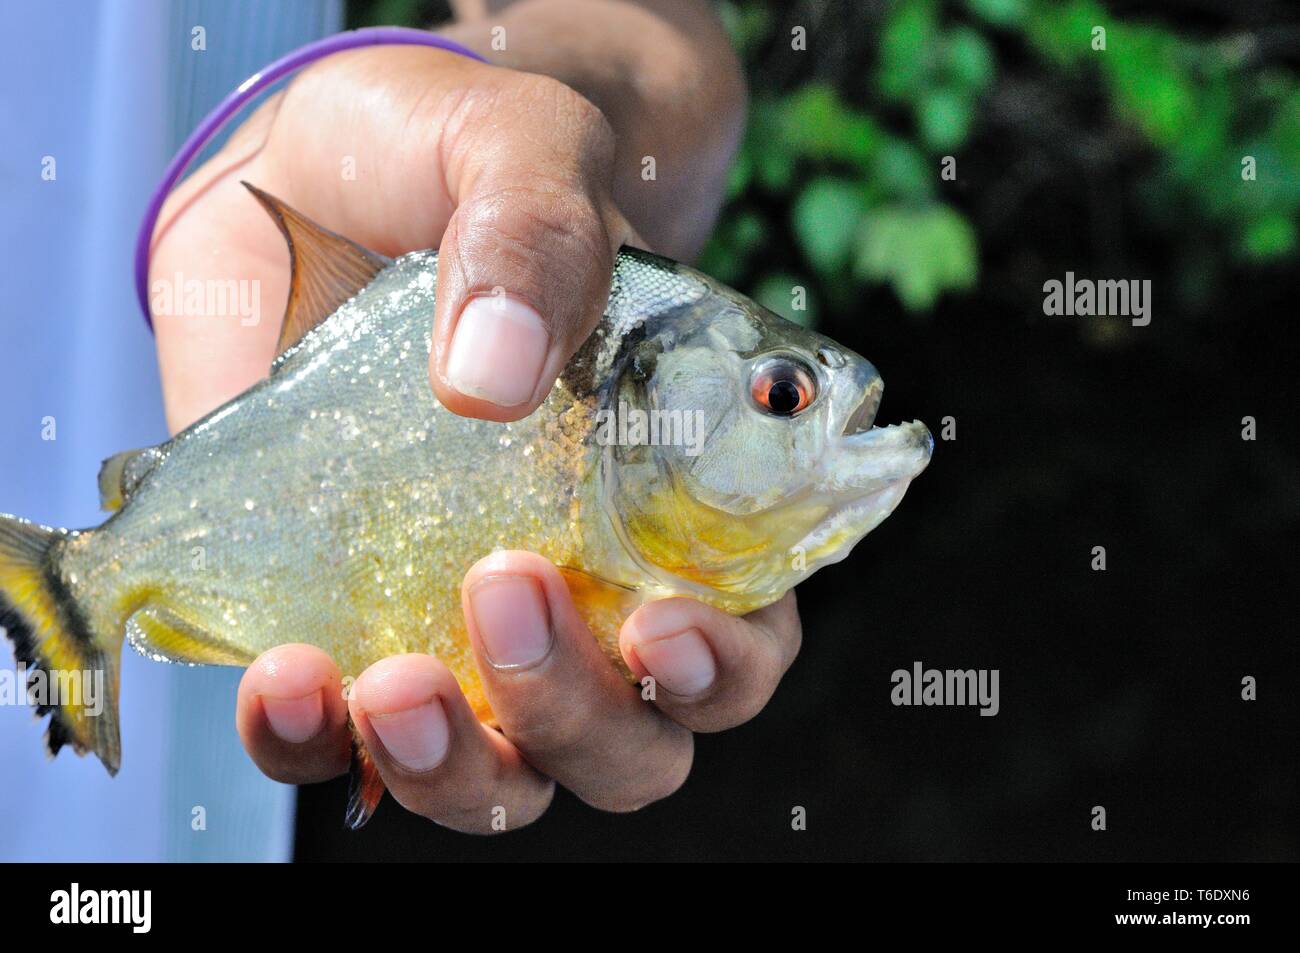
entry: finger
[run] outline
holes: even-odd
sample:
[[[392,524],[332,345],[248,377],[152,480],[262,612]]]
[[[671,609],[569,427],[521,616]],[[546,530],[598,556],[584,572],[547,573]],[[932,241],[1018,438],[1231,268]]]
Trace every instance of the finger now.
[[[504,733],[534,766],[595,807],[617,811],[634,810],[676,791],[688,775],[693,755],[692,734],[640,700],[638,692],[617,672],[579,616],[559,571],[541,556],[522,552],[499,552],[480,561],[467,574],[462,587],[462,601],[484,688]]]
[[[742,724],[756,715],[766,704],[799,651],[802,631],[792,590],[776,603],[743,617],[736,617],[696,601],[680,597],[644,604],[626,620],[620,633],[620,648],[627,664],[638,676],[655,678],[656,705],[674,720],[693,731],[719,731]]]
[[[522,827],[543,814],[552,799],[554,784],[527,764],[509,740],[478,722],[451,672],[433,656],[412,654],[386,658],[369,667],[356,681],[349,702],[352,717],[389,791],[406,809],[462,832],[485,833]]]
[[[539,405],[567,361],[595,327],[607,302],[614,254],[631,232],[607,193],[615,147],[612,132],[595,106],[561,83],[539,76],[514,81],[505,107],[501,98],[484,98],[492,120],[479,135],[500,135],[502,109],[509,108],[510,149],[460,146],[451,150],[447,179],[457,206],[440,246],[430,378],[438,399],[459,414],[504,421],[524,417]],[[477,120],[471,114],[452,138],[460,140]]]
[[[258,767],[273,780],[293,784],[314,783],[332,778],[348,770],[350,739],[340,671],[323,650],[306,644],[285,644],[262,653],[244,673],[237,694],[236,726],[245,748]]]

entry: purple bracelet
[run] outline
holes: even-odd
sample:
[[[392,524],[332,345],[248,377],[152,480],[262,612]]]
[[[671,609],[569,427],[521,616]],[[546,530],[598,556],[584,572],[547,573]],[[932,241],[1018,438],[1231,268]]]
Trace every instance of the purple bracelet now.
[[[343,50],[378,45],[421,45],[441,49],[483,62],[484,58],[461,44],[425,31],[400,27],[375,27],[340,33],[311,43],[294,50],[248,78],[209,113],[187,139],[167,167],[161,182],[151,197],[137,237],[135,253],[135,274],[137,295],[147,325],[152,329],[147,290],[150,244],[163,202],[195,157],[218,131],[257,94],[286,75],[313,61]]]

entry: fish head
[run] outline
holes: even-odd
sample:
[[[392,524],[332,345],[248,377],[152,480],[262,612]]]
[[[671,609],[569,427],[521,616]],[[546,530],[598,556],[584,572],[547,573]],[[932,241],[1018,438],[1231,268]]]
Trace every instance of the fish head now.
[[[883,427],[873,426],[883,390],[882,377],[869,361],[825,337],[786,320],[701,275],[711,290],[691,305],[645,322],[640,339],[629,344],[606,403],[607,420],[637,422],[611,434],[604,469],[608,506],[633,559],[672,590],[712,595],[712,602],[740,612],[769,603],[821,566],[838,561],[897,507],[912,480],[927,466],[934,445],[929,430],[919,421]]]

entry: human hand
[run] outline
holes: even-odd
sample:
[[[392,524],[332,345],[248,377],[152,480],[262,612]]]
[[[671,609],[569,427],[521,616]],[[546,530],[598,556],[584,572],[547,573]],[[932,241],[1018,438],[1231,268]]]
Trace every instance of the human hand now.
[[[478,723],[449,669],[431,655],[412,654],[389,657],[368,667],[344,695],[341,671],[321,648],[301,644],[281,645],[263,654],[246,671],[238,692],[237,725],[246,749],[264,773],[279,781],[298,784],[323,781],[345,772],[349,759],[349,712],[390,792],[405,808],[456,830],[483,834],[527,825],[545,812],[558,782],[591,806],[610,811],[632,811],[676,791],[692,767],[693,731],[718,731],[743,723],[762,709],[799,650],[801,632],[793,594],[741,619],[692,600],[676,598],[647,603],[631,615],[620,631],[620,649],[629,667],[639,676],[654,675],[657,699],[650,703],[614,669],[577,613],[561,575],[549,562],[530,552],[502,552],[486,557],[463,580],[462,600],[478,670],[501,730]],[[512,664],[494,663],[505,651]]]
[[[273,355],[289,279],[287,250],[278,229],[239,183],[246,179],[335,231],[385,255],[436,246],[440,251],[429,380],[439,401],[456,413],[498,420],[518,419],[536,408],[565,363],[597,322],[606,299],[615,250],[635,236],[610,196],[615,137],[601,113],[582,96],[551,78],[487,66],[453,54],[412,47],[384,47],[337,54],[306,71],[284,93],[261,108],[218,155],[186,181],[167,202],[156,236],[150,274],[160,281],[243,282],[257,303],[255,315],[154,315],[169,425],[177,429],[264,377]]]
[[[269,317],[287,296],[288,262],[281,235],[237,182],[252,181],[323,224],[387,255],[435,245],[441,250],[429,380],[439,400],[458,413],[505,421],[531,413],[601,314],[616,247],[637,239],[613,198],[618,148],[602,113],[563,83],[418,48],[384,48],[339,55],[315,66],[238,130],[224,150],[186,182],[169,201],[156,234],[152,274],[203,280],[256,280]],[[513,828],[544,811],[556,779],[592,804],[617,811],[637,807],[677,788],[690,768],[693,730],[718,730],[745,721],[762,707],[797,651],[800,632],[792,595],[743,621],[682,598],[645,605],[624,624],[620,646],[632,671],[656,676],[660,697],[650,706],[610,665],[579,618],[557,570],[535,555],[510,552],[489,557],[466,576],[466,622],[501,733],[477,724],[449,671],[430,656],[400,656],[378,662],[359,677],[345,704],[337,668],[318,648],[283,645],[255,661],[241,683],[237,720],[245,746],[267,775],[297,784],[332,777],[346,768],[348,706],[390,789],[403,805],[456,828],[487,831],[493,806],[503,806]],[[169,423],[177,430],[265,375],[279,330],[276,320],[247,325],[230,314],[203,320],[155,315]],[[491,661],[494,633],[515,643],[532,633],[535,651],[526,664],[495,666]],[[496,288],[508,295],[508,334],[492,313],[470,313],[476,295]],[[644,212],[637,225],[689,248],[689,236]]]

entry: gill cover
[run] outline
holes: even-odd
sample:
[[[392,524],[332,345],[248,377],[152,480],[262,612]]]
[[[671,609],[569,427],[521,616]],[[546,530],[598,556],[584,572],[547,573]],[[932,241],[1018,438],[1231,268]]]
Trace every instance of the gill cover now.
[[[642,337],[628,344],[607,404],[620,414],[639,412],[658,420],[658,434],[674,437],[657,445],[615,445],[606,450],[605,477],[609,504],[634,554],[650,571],[732,595],[735,612],[755,607],[751,595],[758,588],[760,605],[775,598],[766,580],[780,573],[787,546],[800,536],[783,516],[783,504],[807,495],[817,478],[826,446],[827,385],[815,358],[819,338],[811,332],[716,293],[688,307],[647,320]],[[793,415],[775,415],[754,403],[751,385],[756,369],[774,355],[796,362],[812,376],[817,391],[806,408]]]

